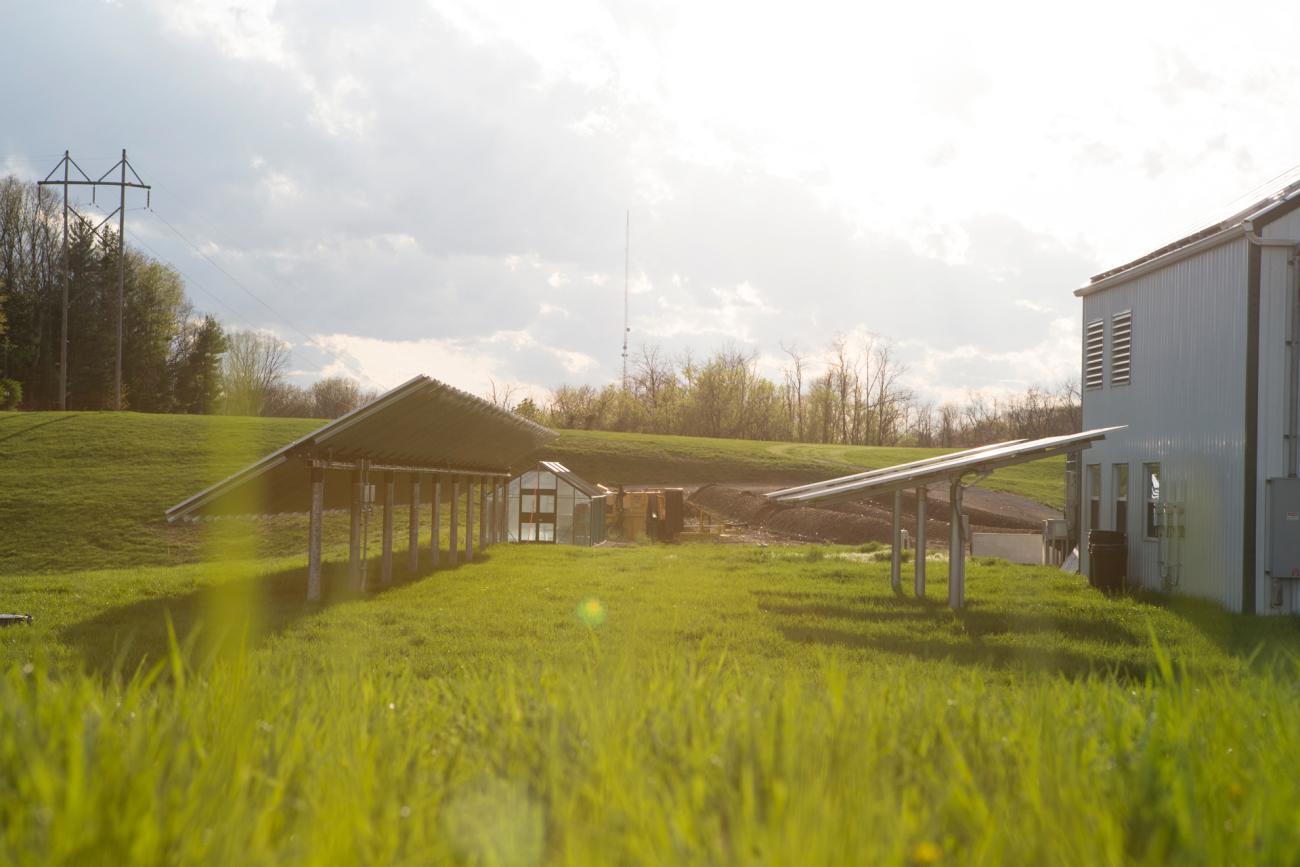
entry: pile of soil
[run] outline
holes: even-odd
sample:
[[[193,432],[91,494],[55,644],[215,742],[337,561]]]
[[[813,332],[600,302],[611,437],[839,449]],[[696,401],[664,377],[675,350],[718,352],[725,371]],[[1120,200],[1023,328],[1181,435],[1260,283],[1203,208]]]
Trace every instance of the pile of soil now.
[[[750,491],[713,484],[708,484],[695,491],[688,500],[689,503],[703,507],[730,520],[754,526],[761,526],[769,516],[782,508],[762,495]]]
[[[779,504],[751,491],[710,483],[700,488],[688,499],[688,503],[704,507],[728,520],[800,540],[844,544],[859,544],[872,541],[888,544],[892,541],[892,496],[833,504],[823,507],[789,506]],[[1037,516],[1004,513],[965,505],[963,511],[968,516],[973,531],[1005,532],[1010,531],[1032,532],[1041,529]],[[926,530],[928,546],[943,546],[947,544],[949,505],[946,499],[927,495],[927,515]],[[916,493],[908,490],[902,497],[902,524],[909,534],[915,533]]]

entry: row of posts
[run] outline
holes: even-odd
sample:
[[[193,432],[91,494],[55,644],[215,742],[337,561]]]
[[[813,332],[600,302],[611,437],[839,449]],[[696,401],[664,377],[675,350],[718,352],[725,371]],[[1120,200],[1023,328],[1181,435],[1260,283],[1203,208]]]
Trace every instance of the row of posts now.
[[[450,514],[448,563],[453,564],[473,560],[475,549],[475,511],[478,525],[477,543],[479,551],[504,540],[506,523],[506,479],[499,477],[394,471],[384,470],[381,479],[383,521],[380,584],[391,584],[393,577],[393,527],[396,504],[397,475],[404,475],[409,486],[408,551],[407,572],[414,576],[421,570],[420,530],[423,486],[431,483],[431,541],[429,547],[430,567],[442,566],[441,523],[444,485],[448,487]],[[368,469],[364,463],[352,473],[349,554],[349,586],[356,593],[367,588],[367,561],[362,552],[367,510]],[[323,517],[325,498],[325,469],[314,466],[311,471],[311,495],[308,550],[308,599],[313,602],[321,597]],[[461,489],[465,492],[463,551],[461,545]],[[478,491],[477,505],[474,494],[476,487]]]
[[[949,607],[960,610],[964,605],[964,578],[965,554],[962,530],[962,500],[963,486],[960,479],[954,479],[950,486]],[[926,487],[919,487],[916,491],[916,542],[914,562],[914,593],[917,598],[925,597],[926,563],[925,551],[926,547],[927,493]],[[893,501],[891,583],[895,592],[901,592],[902,512],[902,491],[895,491]]]

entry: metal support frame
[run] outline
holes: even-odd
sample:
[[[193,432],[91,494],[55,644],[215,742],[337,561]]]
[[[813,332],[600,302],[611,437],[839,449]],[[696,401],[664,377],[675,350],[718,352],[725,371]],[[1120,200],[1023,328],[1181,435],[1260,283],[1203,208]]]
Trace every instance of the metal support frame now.
[[[355,470],[363,466],[372,471],[388,471],[412,473],[436,476],[464,476],[470,474],[487,478],[509,478],[509,473],[502,472],[402,464],[392,464],[362,460],[353,461],[316,457],[307,457],[310,465],[332,470]]]
[[[465,542],[465,559],[468,563],[474,559],[474,497],[475,479],[471,477],[467,479],[466,490],[466,519]]]
[[[431,517],[431,566],[436,569],[440,565],[441,553],[441,479],[438,475],[433,477],[433,487]]]
[[[892,521],[891,583],[892,589],[896,592],[901,592],[902,515],[902,491],[895,491],[893,498]]]
[[[421,478],[419,473],[411,472],[410,478],[409,516],[408,529],[408,572],[413,575],[417,574],[419,570],[419,533],[421,486]]]
[[[459,502],[460,476],[453,476],[451,480],[450,505],[449,550],[449,562],[453,565],[458,564],[459,538]]]
[[[948,606],[955,610],[964,607],[965,550],[962,529],[962,500],[963,486],[960,476],[953,479],[950,485],[950,526]]]
[[[499,487],[500,495],[497,500],[498,515],[497,526],[497,530],[498,542],[503,543],[508,542],[508,529],[507,525],[509,510],[508,496],[509,490],[508,483],[504,482],[499,482]]]
[[[488,518],[489,490],[487,478],[481,478],[479,485],[479,552],[485,551],[489,543],[489,522]]]
[[[926,531],[927,509],[927,490],[924,486],[916,489],[916,548],[914,560],[914,593],[917,598],[923,598],[925,594],[926,572]]]
[[[308,568],[307,597],[310,602],[321,599],[322,553],[324,497],[324,470],[312,468],[310,477],[311,493],[309,520],[308,549]]]
[[[386,585],[392,584],[393,534],[394,513],[396,501],[395,480],[393,471],[384,471],[383,476],[384,494],[383,535],[382,539],[381,584]]]
[[[353,590],[360,590],[362,586],[361,547],[363,483],[363,472],[359,469],[352,472],[351,484],[349,555],[349,583]]]

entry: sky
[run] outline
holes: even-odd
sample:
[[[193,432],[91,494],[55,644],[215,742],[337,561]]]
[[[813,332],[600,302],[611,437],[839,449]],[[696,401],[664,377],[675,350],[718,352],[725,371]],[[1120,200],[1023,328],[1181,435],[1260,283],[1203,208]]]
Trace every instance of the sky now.
[[[891,340],[913,390],[938,402],[1078,379],[1080,302],[1071,293],[1092,275],[1179,237],[1294,176],[1300,150],[1300,56],[1286,38],[1270,39],[1266,22],[1291,18],[1289,5],[1259,2],[1244,16],[1216,4],[1146,2],[886,4],[550,0],[546,3],[220,0],[0,0],[0,17],[11,34],[0,62],[0,173],[41,179],[67,150],[95,178],[115,163],[122,148],[153,191],[150,210],[132,196],[127,239],[184,274],[195,306],[234,327],[270,330],[291,344],[297,381],[346,372],[379,389],[423,372],[477,393],[510,385],[541,399],[558,383],[602,385],[620,378],[626,252],[632,346],[700,357],[724,346],[754,353],[764,374],[779,378],[787,347],[806,355],[814,373],[831,341]]]

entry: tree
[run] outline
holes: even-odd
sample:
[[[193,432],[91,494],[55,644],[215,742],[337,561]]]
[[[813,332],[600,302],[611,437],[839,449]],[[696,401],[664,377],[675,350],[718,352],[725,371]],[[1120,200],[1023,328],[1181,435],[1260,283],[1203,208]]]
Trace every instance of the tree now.
[[[360,387],[357,381],[345,376],[335,376],[322,379],[313,384],[311,388],[312,407],[312,415],[319,418],[334,419],[354,410],[362,405],[362,396]]]
[[[207,414],[217,411],[222,391],[222,354],[227,350],[227,341],[222,327],[214,317],[207,315],[200,322],[189,321],[183,326],[177,339],[173,365],[174,370],[173,405],[175,411],[184,413]]]
[[[531,397],[526,397],[515,406],[513,410],[516,414],[528,420],[540,423],[543,417],[543,412]]]
[[[273,390],[282,383],[290,358],[289,347],[285,342],[267,332],[239,331],[231,334],[228,339],[226,352],[223,358],[222,372],[226,415],[264,415]]]

